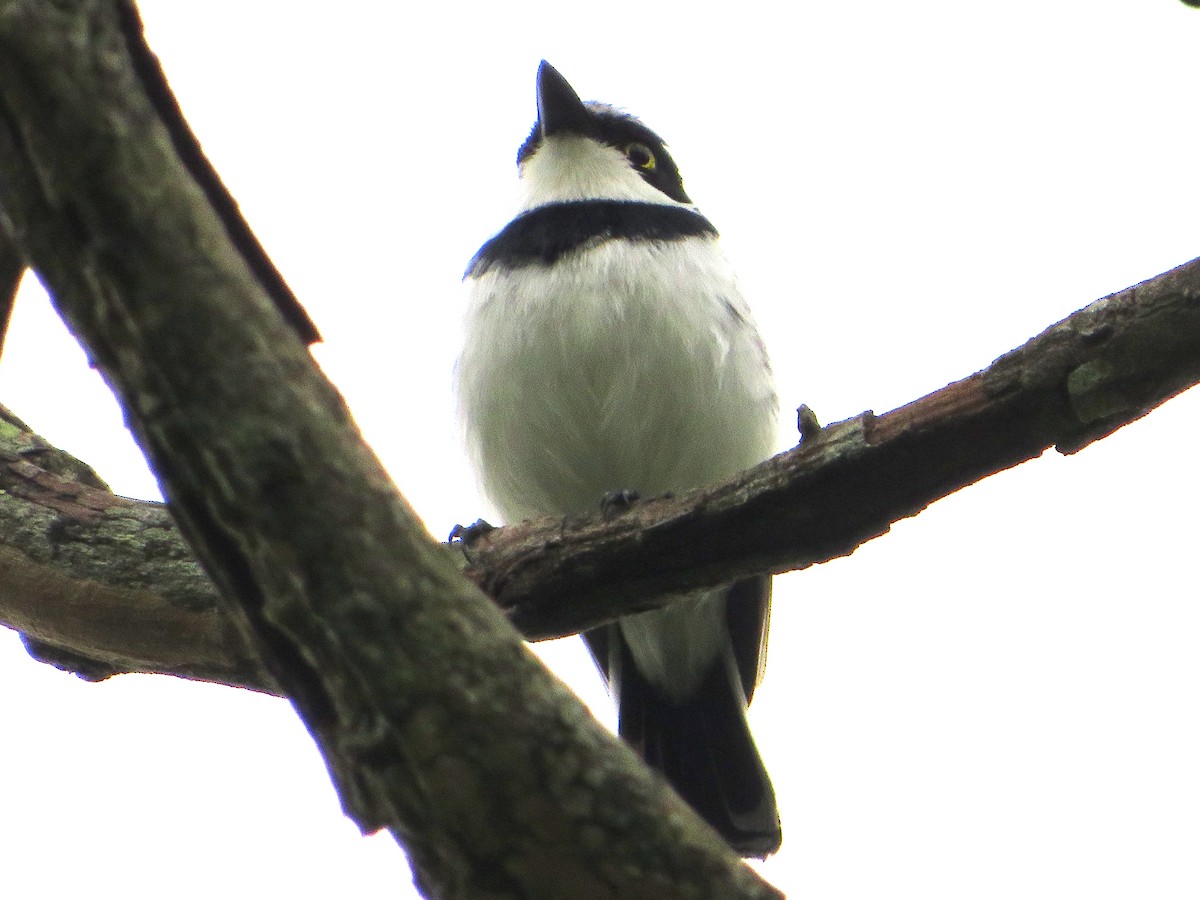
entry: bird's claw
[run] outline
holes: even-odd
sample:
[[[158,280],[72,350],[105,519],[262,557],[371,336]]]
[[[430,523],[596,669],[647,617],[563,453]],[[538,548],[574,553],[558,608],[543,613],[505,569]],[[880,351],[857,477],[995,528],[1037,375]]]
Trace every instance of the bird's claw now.
[[[601,500],[601,508],[602,516],[606,521],[629,510],[641,497],[640,493],[631,489],[622,489],[607,492]]]
[[[814,411],[807,404],[802,404],[797,409],[797,426],[800,436],[800,443],[811,442],[821,433],[822,427]]]
[[[456,524],[451,531],[448,539],[450,543],[460,543],[465,546],[469,546],[482,536],[495,529],[495,526],[482,519],[478,519],[475,523],[465,526]]]

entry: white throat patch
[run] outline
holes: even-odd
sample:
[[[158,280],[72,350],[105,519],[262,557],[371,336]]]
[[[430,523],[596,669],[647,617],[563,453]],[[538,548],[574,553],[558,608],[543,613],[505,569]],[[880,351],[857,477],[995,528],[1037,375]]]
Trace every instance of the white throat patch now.
[[[586,137],[570,134],[558,134],[545,140],[535,153],[521,164],[520,171],[522,190],[520,209],[524,211],[552,203],[599,199],[632,201],[694,208],[689,204],[679,203],[645,181],[631,166],[621,151]]]

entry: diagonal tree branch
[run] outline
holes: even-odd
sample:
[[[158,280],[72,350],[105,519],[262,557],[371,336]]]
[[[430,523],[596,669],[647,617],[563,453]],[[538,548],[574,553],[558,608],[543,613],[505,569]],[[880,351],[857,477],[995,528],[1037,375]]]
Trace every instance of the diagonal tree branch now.
[[[236,202],[207,158],[176,101],[157,58],[143,38],[140,18],[133,0],[116,0],[114,4],[123,41],[123,47],[139,87],[168,134],[177,159],[186,169],[192,180],[204,193],[210,208],[219,218],[228,239],[253,273],[255,278],[302,340],[310,344],[320,341],[319,332],[241,214]]]
[[[4,343],[17,293],[25,268],[25,264],[13,237],[4,223],[2,214],[0,214],[0,354],[2,354]]]
[[[347,813],[365,830],[389,829],[406,846],[420,887],[431,896],[777,898],[702,821],[542,668],[504,618],[431,541],[360,436],[341,398],[315,366],[300,336],[262,284],[184,161],[136,70],[131,4],[117,0],[0,0],[0,191],[22,253],[51,289],[56,306],[113,388],[159,480],[180,530],[218,587],[223,608],[292,702],[322,751]]]

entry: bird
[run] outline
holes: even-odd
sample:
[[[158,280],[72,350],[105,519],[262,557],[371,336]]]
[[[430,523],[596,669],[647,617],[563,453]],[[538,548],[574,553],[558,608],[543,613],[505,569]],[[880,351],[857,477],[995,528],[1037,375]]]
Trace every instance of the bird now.
[[[582,100],[561,73],[543,59],[536,74],[537,120],[516,154],[521,197],[515,218],[482,245],[465,270],[467,301],[463,345],[454,375],[466,447],[485,495],[507,521],[594,512],[605,499],[655,496],[719,483],[771,456],[777,431],[777,399],[767,352],[714,227],[692,202],[665,142],[637,118],[609,104]],[[757,576],[588,631],[583,635],[618,708],[618,733],[742,856],[767,857],[780,847],[781,828],[773,786],[750,732],[745,712],[764,669],[770,609],[770,579]]]

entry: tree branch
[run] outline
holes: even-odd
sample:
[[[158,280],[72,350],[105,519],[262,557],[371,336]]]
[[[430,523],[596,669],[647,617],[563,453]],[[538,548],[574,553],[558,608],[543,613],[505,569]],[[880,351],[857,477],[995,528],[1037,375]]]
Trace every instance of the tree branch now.
[[[468,574],[502,605],[529,640],[569,634],[633,611],[668,602],[691,589],[753,573],[791,571],[853,552],[858,545],[962,486],[1037,456],[1051,445],[1070,453],[1134,420],[1200,379],[1200,259],[1091,304],[974,375],[880,417],[867,413],[829,427],[801,445],[716,488],[639,504],[614,522],[598,517],[527,522],[489,532],[470,545]],[[20,630],[40,648],[40,657],[91,677],[125,671],[159,672],[273,690],[273,684],[243,645],[160,505],[126,500],[37,468],[47,445],[14,418],[15,425],[0,436],[0,583],[0,621]],[[63,596],[88,597],[86,618],[77,604],[59,602]],[[119,540],[106,534],[123,526]]]
[[[852,553],[861,543],[886,533],[892,523],[916,514],[936,500],[985,477],[1033,458],[1052,446],[1071,454],[1133,421],[1200,380],[1200,258],[1087,306],[973,375],[880,417],[868,412],[825,429],[818,436],[716,488],[640,504],[616,522],[541,520],[490,532],[471,544],[469,575],[506,610],[524,634],[535,639],[572,633],[643,607],[646,599],[725,583],[750,574],[792,571]]]
[[[2,354],[5,340],[16,296],[25,268],[25,263],[5,221],[2,209],[0,209],[0,354]]]
[[[19,631],[32,656],[93,681],[124,672],[162,673],[280,693],[221,606],[214,588],[185,543],[163,504],[115,496],[86,464],[44,442],[8,410],[0,406],[0,622]]]
[[[796,448],[712,489],[644,502],[614,522],[591,518],[526,522],[489,532],[470,546],[468,574],[500,603],[530,641],[569,634],[634,611],[669,602],[692,588],[753,573],[792,571],[853,552],[857,546],[958,488],[1037,456],[1051,445],[1070,453],[1136,419],[1200,378],[1200,259],[1091,304],[974,375],[877,418],[868,413],[829,427]],[[201,573],[160,504],[126,500],[67,475],[79,461],[44,471],[49,446],[9,414],[10,428],[0,433],[0,608],[0,621],[21,630],[40,658],[92,678],[127,671],[163,673],[277,691],[218,606],[216,593]],[[87,614],[61,598],[87,596]]]
[[[339,395],[319,372],[294,328],[270,297],[186,164],[140,79],[130,50],[132,5],[111,0],[0,0],[0,174],[4,208],[23,253],[51,289],[56,306],[115,391],[185,537],[218,587],[225,610],[302,716],[323,754],[347,812],[365,831],[388,827],[407,848],[418,882],[431,896],[776,897],[709,828],[539,665],[501,615],[458,571],[424,531],[359,435]]]

